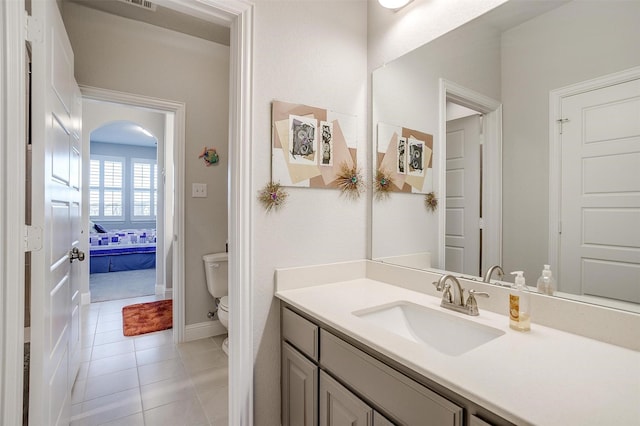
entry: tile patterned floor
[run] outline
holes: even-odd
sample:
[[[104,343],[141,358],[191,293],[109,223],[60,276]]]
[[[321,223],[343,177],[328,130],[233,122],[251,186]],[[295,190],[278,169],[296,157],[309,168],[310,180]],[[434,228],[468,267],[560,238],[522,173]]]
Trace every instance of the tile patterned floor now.
[[[174,345],[171,330],[130,337],[123,336],[121,308],[126,305],[156,300],[155,296],[143,297],[96,303],[83,307],[83,343],[81,365],[72,394],[72,426],[107,425],[146,426],[228,426],[228,360],[221,348],[225,335]]]

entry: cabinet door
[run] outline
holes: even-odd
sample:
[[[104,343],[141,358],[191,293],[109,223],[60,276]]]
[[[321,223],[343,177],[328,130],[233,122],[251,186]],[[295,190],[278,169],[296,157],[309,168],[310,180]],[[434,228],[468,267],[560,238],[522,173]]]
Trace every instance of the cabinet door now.
[[[282,422],[283,426],[317,426],[318,412],[317,395],[318,373],[318,367],[298,352],[288,344],[283,342],[282,347],[282,382],[281,386],[282,400]]]
[[[373,409],[366,404],[323,371],[320,371],[320,426],[373,426]]]
[[[395,426],[394,424],[379,413],[376,411],[374,411],[374,417],[373,426]]]

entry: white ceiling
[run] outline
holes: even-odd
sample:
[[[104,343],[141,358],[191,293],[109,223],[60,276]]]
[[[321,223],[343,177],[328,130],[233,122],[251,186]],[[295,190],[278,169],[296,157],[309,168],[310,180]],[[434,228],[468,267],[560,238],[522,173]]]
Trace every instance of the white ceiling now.
[[[90,137],[90,142],[98,142],[153,147],[157,147],[157,139],[141,126],[133,122],[127,121],[116,121],[105,124],[91,132]]]

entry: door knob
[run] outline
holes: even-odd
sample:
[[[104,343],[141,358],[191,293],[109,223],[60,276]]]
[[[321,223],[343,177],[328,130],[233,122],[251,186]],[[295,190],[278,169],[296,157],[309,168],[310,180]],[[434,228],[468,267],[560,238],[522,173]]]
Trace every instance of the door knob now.
[[[85,259],[85,254],[82,250],[81,252],[77,247],[74,247],[69,253],[71,263],[75,260],[84,261]]]

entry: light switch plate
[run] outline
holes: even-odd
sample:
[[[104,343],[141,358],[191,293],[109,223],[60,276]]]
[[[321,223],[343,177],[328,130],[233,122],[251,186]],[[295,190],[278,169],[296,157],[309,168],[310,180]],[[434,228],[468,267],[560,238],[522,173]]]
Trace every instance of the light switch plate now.
[[[193,183],[192,186],[192,197],[195,198],[206,198],[207,196],[207,184],[203,183]]]

